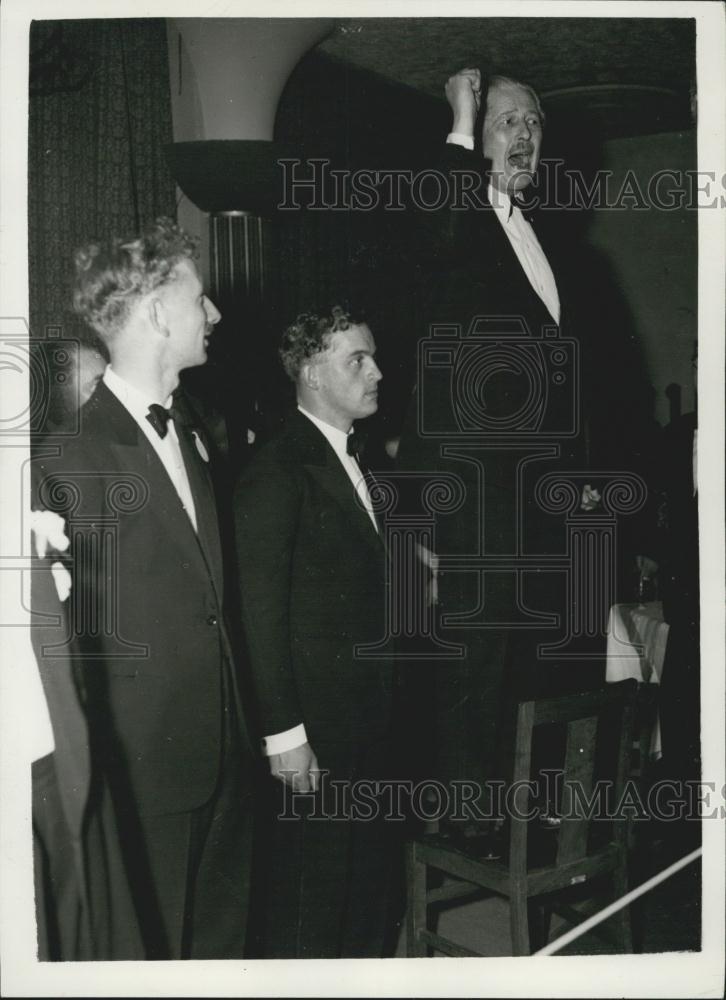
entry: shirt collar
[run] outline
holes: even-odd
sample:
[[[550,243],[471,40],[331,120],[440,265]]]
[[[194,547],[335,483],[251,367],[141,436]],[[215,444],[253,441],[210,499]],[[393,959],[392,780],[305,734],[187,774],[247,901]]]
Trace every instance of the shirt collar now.
[[[501,191],[490,182],[487,189],[487,197],[497,217],[502,225],[506,225],[509,221],[514,207],[518,207],[513,203],[508,194]]]
[[[145,419],[150,407],[155,401],[117,374],[109,364],[106,368],[103,377],[103,381],[107,387],[120,401],[138,422]],[[164,404],[167,409],[172,405],[172,396],[170,395]]]
[[[312,414],[298,403],[298,410],[305,416],[321,431],[338,455],[347,455],[347,439],[352,430],[346,433]]]
[[[505,226],[509,224],[514,216],[515,222],[525,221],[520,205],[516,199],[511,199],[508,194],[502,192],[490,182],[487,189],[487,197],[497,217],[502,225]]]

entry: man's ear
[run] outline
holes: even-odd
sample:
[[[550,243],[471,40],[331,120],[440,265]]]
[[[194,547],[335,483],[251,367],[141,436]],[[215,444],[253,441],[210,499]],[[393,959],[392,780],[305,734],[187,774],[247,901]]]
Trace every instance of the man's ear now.
[[[312,361],[307,361],[302,366],[300,372],[300,377],[304,386],[314,391],[318,390],[319,384],[319,375],[317,365]]]
[[[168,336],[169,331],[165,307],[163,301],[157,296],[151,296],[147,305],[147,314],[153,329],[163,336]]]

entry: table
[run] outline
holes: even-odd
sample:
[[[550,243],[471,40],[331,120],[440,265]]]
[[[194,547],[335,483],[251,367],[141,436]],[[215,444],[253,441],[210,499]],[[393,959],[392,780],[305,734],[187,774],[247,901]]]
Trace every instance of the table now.
[[[657,600],[641,604],[616,604],[610,609],[606,653],[606,682],[611,683],[631,678],[635,679],[640,683],[660,684],[669,628],[668,624],[663,620],[662,603]],[[657,717],[650,744],[650,754],[657,757],[661,755],[661,738],[659,721]]]

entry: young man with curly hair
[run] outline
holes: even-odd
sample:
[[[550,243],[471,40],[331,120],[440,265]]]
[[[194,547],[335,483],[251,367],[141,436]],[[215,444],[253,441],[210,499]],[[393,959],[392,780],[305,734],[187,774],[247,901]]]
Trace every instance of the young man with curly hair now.
[[[263,749],[276,782],[270,784],[266,909],[266,958],[380,957],[383,950],[392,863],[392,836],[397,824],[388,822],[376,791],[391,772],[393,673],[390,657],[367,658],[361,648],[384,639],[387,577],[385,545],[376,520],[367,483],[351,444],[352,425],[376,412],[380,377],[371,330],[361,319],[336,306],[330,312],[302,314],[284,333],[280,354],[284,368],[296,386],[297,406],[279,435],[268,443],[244,471],[235,490],[235,512],[243,621],[260,716]]]

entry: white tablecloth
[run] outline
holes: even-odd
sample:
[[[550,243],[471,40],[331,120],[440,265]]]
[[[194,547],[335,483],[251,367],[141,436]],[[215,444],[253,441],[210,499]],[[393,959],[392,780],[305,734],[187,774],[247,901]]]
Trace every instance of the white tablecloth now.
[[[660,683],[669,627],[663,620],[661,602],[654,601],[643,604],[619,604],[612,607],[610,612],[606,653],[606,682],[615,682],[634,677],[639,683]],[[652,755],[659,755],[661,751],[660,721],[656,719],[650,750]]]

